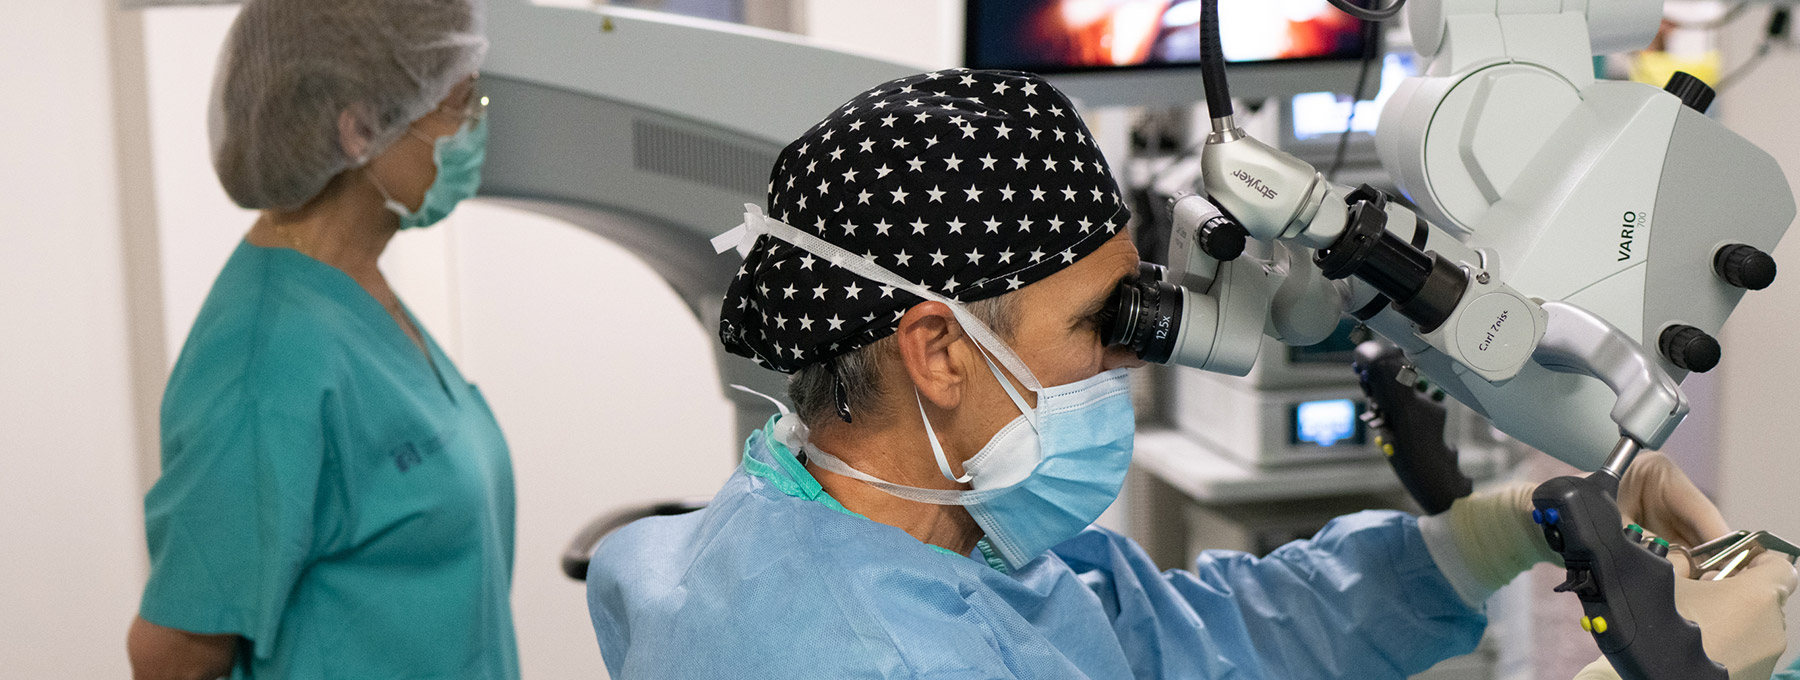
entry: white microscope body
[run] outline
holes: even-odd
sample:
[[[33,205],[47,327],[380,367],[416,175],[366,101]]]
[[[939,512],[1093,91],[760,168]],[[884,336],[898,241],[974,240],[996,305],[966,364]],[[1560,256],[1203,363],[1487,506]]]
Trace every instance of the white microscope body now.
[[[1383,163],[1421,213],[1329,183],[1309,165],[1242,135],[1229,116],[1217,117],[1204,154],[1205,189],[1254,239],[1319,251],[1321,267],[1338,258],[1336,300],[1405,350],[1419,372],[1523,442],[1583,469],[1597,469],[1624,433],[1647,448],[1659,447],[1688,409],[1676,383],[1691,367],[1704,371],[1718,360],[1715,336],[1746,289],[1768,285],[1742,269],[1746,257],[1759,257],[1772,277],[1770,253],[1795,217],[1795,203],[1782,171],[1770,156],[1703,114],[1712,92],[1695,81],[1665,90],[1638,83],[1595,81],[1591,56],[1646,46],[1660,25],[1661,3],[1575,0],[1414,0],[1407,7],[1416,50],[1430,61],[1424,76],[1405,80],[1386,107],[1376,139]],[[1411,261],[1379,266],[1357,258],[1384,253],[1373,241],[1411,244]],[[1413,276],[1418,299],[1383,302],[1376,295],[1396,290],[1393,271]],[[1271,317],[1265,330],[1292,345],[1315,339]],[[1204,255],[1184,253],[1190,271],[1212,271]],[[1206,296],[1229,299],[1219,282],[1204,279]],[[1280,275],[1312,277],[1314,269],[1289,266]]]

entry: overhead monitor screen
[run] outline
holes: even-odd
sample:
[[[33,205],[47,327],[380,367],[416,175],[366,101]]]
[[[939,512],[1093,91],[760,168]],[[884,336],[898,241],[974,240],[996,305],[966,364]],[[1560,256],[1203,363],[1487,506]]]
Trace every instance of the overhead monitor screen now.
[[[967,13],[966,62],[971,68],[1004,68],[1046,73],[1064,73],[1096,70],[1183,67],[1199,63],[1201,0],[969,0]],[[1330,6],[1326,0],[1219,0],[1222,48],[1229,62],[1250,63],[1279,61],[1357,59],[1363,51],[1358,21]]]

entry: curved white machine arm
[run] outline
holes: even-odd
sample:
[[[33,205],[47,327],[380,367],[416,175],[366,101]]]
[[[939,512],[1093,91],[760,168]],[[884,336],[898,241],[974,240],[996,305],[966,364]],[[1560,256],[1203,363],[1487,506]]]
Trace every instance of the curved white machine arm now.
[[[661,13],[607,7],[585,10],[534,6],[524,0],[490,0],[488,30],[492,46],[483,73],[483,89],[490,97],[490,140],[481,197],[557,217],[616,242],[647,262],[681,296],[710,334],[735,263],[713,255],[708,242],[749,202],[762,203],[769,174],[778,150],[836,107],[874,83],[917,72],[917,68],[823,47],[799,36]],[[781,394],[783,377],[723,351],[714,343],[723,391],[738,409],[738,432],[760,427],[773,410],[767,402],[724,387],[739,383],[769,394]]]

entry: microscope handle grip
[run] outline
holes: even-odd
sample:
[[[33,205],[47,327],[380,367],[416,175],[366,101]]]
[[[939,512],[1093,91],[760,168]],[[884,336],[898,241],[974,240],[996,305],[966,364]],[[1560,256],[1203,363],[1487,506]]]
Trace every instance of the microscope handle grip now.
[[[1358,346],[1353,366],[1369,406],[1364,419],[1375,433],[1377,447],[1383,452],[1405,489],[1429,516],[1447,511],[1455,500],[1470,495],[1474,483],[1460,470],[1457,451],[1445,443],[1447,412],[1443,405],[1422,394],[1411,384],[1401,384],[1398,379],[1403,366],[1403,354],[1399,348],[1382,341],[1370,340]]]
[[[1531,356],[1533,360],[1551,371],[1588,375],[1603,381],[1618,397],[1610,416],[1624,433],[1649,450],[1658,449],[1689,412],[1689,405],[1679,386],[1643,347],[1611,323],[1583,308],[1566,302],[1553,301],[1541,303],[1547,315],[1546,332]]]
[[[1623,680],[1728,680],[1728,670],[1708,658],[1702,644],[1700,627],[1681,616],[1674,603],[1674,574],[1671,564],[1625,532],[1616,502],[1618,479],[1603,470],[1584,477],[1560,477],[1544,483],[1533,493],[1534,519],[1540,523],[1550,547],[1563,556],[1569,577],[1557,590],[1574,592],[1580,599],[1584,614],[1582,623]]]

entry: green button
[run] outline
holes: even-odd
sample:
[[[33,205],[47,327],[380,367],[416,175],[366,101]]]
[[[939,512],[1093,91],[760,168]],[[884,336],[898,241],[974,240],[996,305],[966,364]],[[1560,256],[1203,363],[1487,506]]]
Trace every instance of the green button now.
[[[1670,547],[1670,542],[1662,538],[1658,537],[1653,539],[1653,542],[1658,545],[1665,547]]]
[[[1642,527],[1634,523],[1633,524],[1629,524],[1626,528],[1627,531],[1638,533],[1641,534],[1645,532]]]

